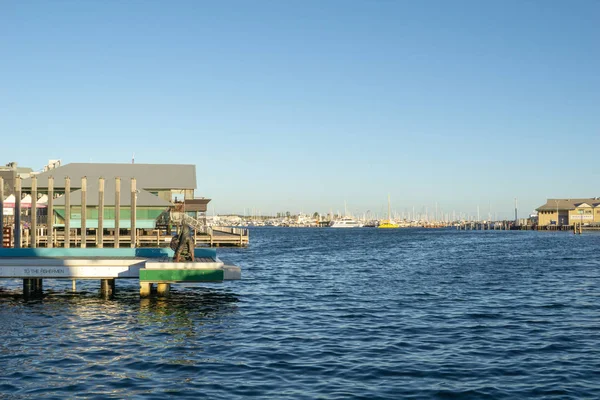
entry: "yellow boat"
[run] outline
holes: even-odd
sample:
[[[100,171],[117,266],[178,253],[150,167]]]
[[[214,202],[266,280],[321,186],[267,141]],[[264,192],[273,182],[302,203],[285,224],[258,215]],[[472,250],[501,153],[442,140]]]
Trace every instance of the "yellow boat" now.
[[[388,220],[384,220],[383,222],[379,224],[378,228],[385,228],[390,229],[395,228],[399,228],[399,225]]]
[[[388,194],[388,219],[383,221],[379,224],[378,228],[386,229],[390,229],[399,228],[399,224],[394,223],[391,219],[390,196]]]

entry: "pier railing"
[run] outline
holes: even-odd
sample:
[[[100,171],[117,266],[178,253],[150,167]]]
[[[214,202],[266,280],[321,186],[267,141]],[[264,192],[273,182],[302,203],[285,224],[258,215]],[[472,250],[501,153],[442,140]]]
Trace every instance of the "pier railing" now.
[[[248,229],[233,227],[212,227],[205,225],[203,221],[200,221],[182,212],[171,212],[171,221],[174,223],[186,223],[194,229],[196,234],[194,237],[196,244],[202,244],[212,246],[230,245],[239,246],[247,246],[249,242],[249,233]]]
[[[188,215],[183,212],[171,212],[171,221],[177,224],[184,223],[190,226],[198,233],[211,235],[212,231],[211,227],[206,226],[203,222],[196,219]]]
[[[248,229],[241,228],[237,227],[212,227],[212,230],[215,232],[227,233],[228,234],[237,235],[248,236]]]

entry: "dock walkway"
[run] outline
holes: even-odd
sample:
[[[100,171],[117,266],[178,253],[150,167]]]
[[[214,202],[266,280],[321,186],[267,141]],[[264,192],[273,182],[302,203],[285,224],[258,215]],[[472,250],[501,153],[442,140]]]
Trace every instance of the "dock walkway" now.
[[[196,262],[184,262],[176,263],[172,261],[173,250],[165,248],[124,248],[120,249],[78,248],[67,249],[61,248],[26,248],[22,249],[0,249],[0,279],[23,279],[24,295],[28,296],[42,288],[42,279],[101,279],[101,292],[108,295],[115,294],[115,279],[140,279],[140,294],[144,296],[150,293],[149,285],[155,283],[163,286],[167,294],[171,283],[184,282],[218,282],[241,279],[241,268],[225,264],[218,258],[214,249],[195,249]]]

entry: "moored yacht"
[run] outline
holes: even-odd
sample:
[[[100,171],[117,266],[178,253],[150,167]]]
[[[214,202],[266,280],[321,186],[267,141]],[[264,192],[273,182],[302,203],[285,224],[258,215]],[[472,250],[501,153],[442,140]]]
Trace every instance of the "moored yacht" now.
[[[399,228],[399,225],[394,222],[391,218],[391,206],[390,197],[388,194],[388,219],[386,220],[381,221],[378,227],[383,229],[387,228],[388,229],[392,229]]]
[[[343,218],[336,220],[331,221],[329,226],[333,228],[349,228],[362,227],[362,224],[352,218],[348,217],[343,217]]]

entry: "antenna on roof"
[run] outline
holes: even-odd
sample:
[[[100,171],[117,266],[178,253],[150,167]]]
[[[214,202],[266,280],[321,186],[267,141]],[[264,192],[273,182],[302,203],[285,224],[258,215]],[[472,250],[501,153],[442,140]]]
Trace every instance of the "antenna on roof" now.
[[[135,160],[135,153],[133,153],[132,156],[132,164],[134,164]]]

